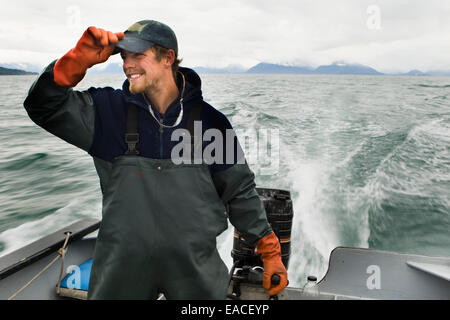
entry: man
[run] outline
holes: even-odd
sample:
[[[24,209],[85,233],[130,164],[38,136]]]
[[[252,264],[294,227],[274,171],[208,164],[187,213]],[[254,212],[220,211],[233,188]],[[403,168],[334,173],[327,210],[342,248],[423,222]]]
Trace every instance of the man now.
[[[216,129],[224,134],[232,128],[227,117],[202,100],[200,77],[192,70],[179,67],[177,37],[167,25],[151,20],[136,22],[124,33],[114,33],[93,27],[87,29],[75,47],[57,61],[50,64],[32,85],[24,105],[31,119],[45,129],[68,142],[86,151],[93,157],[103,195],[102,221],[96,244],[88,294],[88,299],[154,299],[160,291],[169,299],[225,299],[228,282],[227,269],[216,250],[216,237],[227,228],[227,218],[244,236],[249,243],[254,244],[264,263],[264,286],[272,296],[287,286],[287,273],[282,263],[279,242],[267,221],[263,207],[255,190],[254,176],[245,162],[234,155],[232,163],[219,162],[207,164],[203,161],[175,163],[171,158],[172,152],[178,141],[173,141],[172,135],[178,128],[195,135],[194,122],[201,121],[202,133],[209,129]],[[71,90],[84,76],[89,67],[107,60],[111,54],[121,52],[124,73],[127,77],[121,91],[110,88],[92,88],[82,92]],[[281,280],[279,285],[272,285],[270,279],[273,274],[278,274]],[[183,149],[183,160],[188,159],[190,148]],[[204,141],[201,146],[203,151],[208,144]]]

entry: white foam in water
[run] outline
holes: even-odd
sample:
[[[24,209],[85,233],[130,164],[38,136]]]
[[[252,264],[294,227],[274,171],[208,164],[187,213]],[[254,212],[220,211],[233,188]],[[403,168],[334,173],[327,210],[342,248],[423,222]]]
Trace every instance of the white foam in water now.
[[[381,126],[382,125],[374,124],[375,123],[367,125],[365,128],[363,128],[361,133],[365,135],[369,136],[373,138],[382,137],[387,135],[388,134],[388,130]]]
[[[89,216],[86,214],[88,206],[83,201],[75,199],[66,206],[47,216],[39,220],[27,222],[17,227],[7,230],[0,234],[0,242],[4,243],[5,249],[0,252],[0,256],[3,256],[27,245],[35,241],[77,221],[84,217]],[[94,212],[101,214],[100,203],[95,208]],[[93,215],[94,218],[98,218],[98,216]],[[91,211],[92,207],[88,210]]]
[[[327,183],[327,177],[323,165],[317,162],[304,163],[296,164],[296,169],[289,174],[293,180],[293,186],[291,191],[298,196],[293,199],[294,216],[291,241],[291,256],[289,274],[292,285],[300,286],[307,275],[315,275],[319,279],[325,274],[329,255],[334,247],[339,243],[338,238],[337,231],[333,226],[331,217],[329,217],[324,207],[324,187]]]
[[[291,193],[293,200],[294,215],[291,242],[291,256],[289,264],[289,279],[291,286],[301,286],[305,283],[307,275],[314,275],[320,280],[325,274],[328,268],[329,257],[333,249],[339,246],[348,245],[347,232],[351,233],[351,246],[368,247],[368,240],[370,233],[368,218],[369,206],[371,195],[364,192],[333,176],[337,174],[341,175],[346,172],[353,156],[358,154],[364,142],[360,142],[350,154],[337,154],[345,157],[340,161],[330,154],[324,154],[318,158],[302,159],[297,155],[307,155],[306,151],[302,148],[295,150],[284,149],[288,171],[285,178],[291,180]]]
[[[323,257],[327,257],[331,250],[338,241],[338,237],[333,232],[333,223],[324,210],[324,187],[328,184],[325,166],[317,162],[297,164],[297,168],[291,173],[294,178],[293,190],[299,194],[299,197],[295,199],[294,204],[298,224],[296,224],[303,236],[303,241],[308,240],[313,246]]]

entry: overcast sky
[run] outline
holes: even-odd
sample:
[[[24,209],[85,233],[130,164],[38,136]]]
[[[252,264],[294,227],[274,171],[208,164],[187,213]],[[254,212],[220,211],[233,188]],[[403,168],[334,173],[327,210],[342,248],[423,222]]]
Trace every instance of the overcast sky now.
[[[231,64],[241,65],[247,68],[261,62],[316,66],[340,60],[369,65],[383,72],[408,71],[412,69],[427,71],[438,69],[450,71],[450,0],[440,0],[248,0],[221,1],[205,0],[156,0],[134,1],[112,0],[108,1],[0,0],[0,63],[27,62],[44,65],[61,56],[75,45],[85,29],[91,25],[115,32],[123,31],[135,22],[146,19],[158,20],[171,26],[178,38],[180,55],[184,66],[224,67]],[[120,61],[116,55],[111,61]]]

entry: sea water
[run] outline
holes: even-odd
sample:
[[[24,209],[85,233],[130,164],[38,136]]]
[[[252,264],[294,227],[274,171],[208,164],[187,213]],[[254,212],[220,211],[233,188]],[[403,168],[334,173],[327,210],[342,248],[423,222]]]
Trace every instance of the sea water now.
[[[264,158],[250,163],[258,187],[287,189],[291,192],[294,207],[289,274],[290,286],[302,287],[307,275],[314,275],[320,280],[326,273],[330,253],[337,246],[372,248],[425,255],[450,256],[450,77],[399,77],[391,76],[206,74],[201,76],[204,99],[227,116],[235,130],[275,133],[272,143],[277,142],[277,150],[269,155],[278,159],[271,171],[264,171]],[[28,90],[36,76],[1,76],[0,84],[0,257],[84,217],[101,218],[101,192],[91,156],[53,136],[36,125],[29,119],[22,105]],[[120,75],[89,75],[74,89],[83,91],[91,86],[121,88],[124,78]],[[229,268],[232,263],[233,226],[218,237],[219,253]]]

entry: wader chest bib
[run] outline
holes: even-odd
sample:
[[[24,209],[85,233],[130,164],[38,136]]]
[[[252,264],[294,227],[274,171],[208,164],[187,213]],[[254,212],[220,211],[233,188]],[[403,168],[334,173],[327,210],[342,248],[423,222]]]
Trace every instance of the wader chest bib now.
[[[126,155],[116,158],[103,197],[103,216],[95,250],[88,294],[88,299],[153,299],[157,297],[158,292],[163,292],[168,299],[225,299],[228,282],[228,270],[220,257],[216,247],[216,236],[227,228],[226,209],[218,195],[214,185],[207,164],[185,164],[175,165],[171,159],[150,159],[134,154],[133,143],[138,143],[138,136],[128,136],[127,141],[130,147]],[[127,134],[135,134],[138,130],[127,128]],[[188,119],[188,128],[192,126]],[[137,118],[132,115],[129,119]]]

